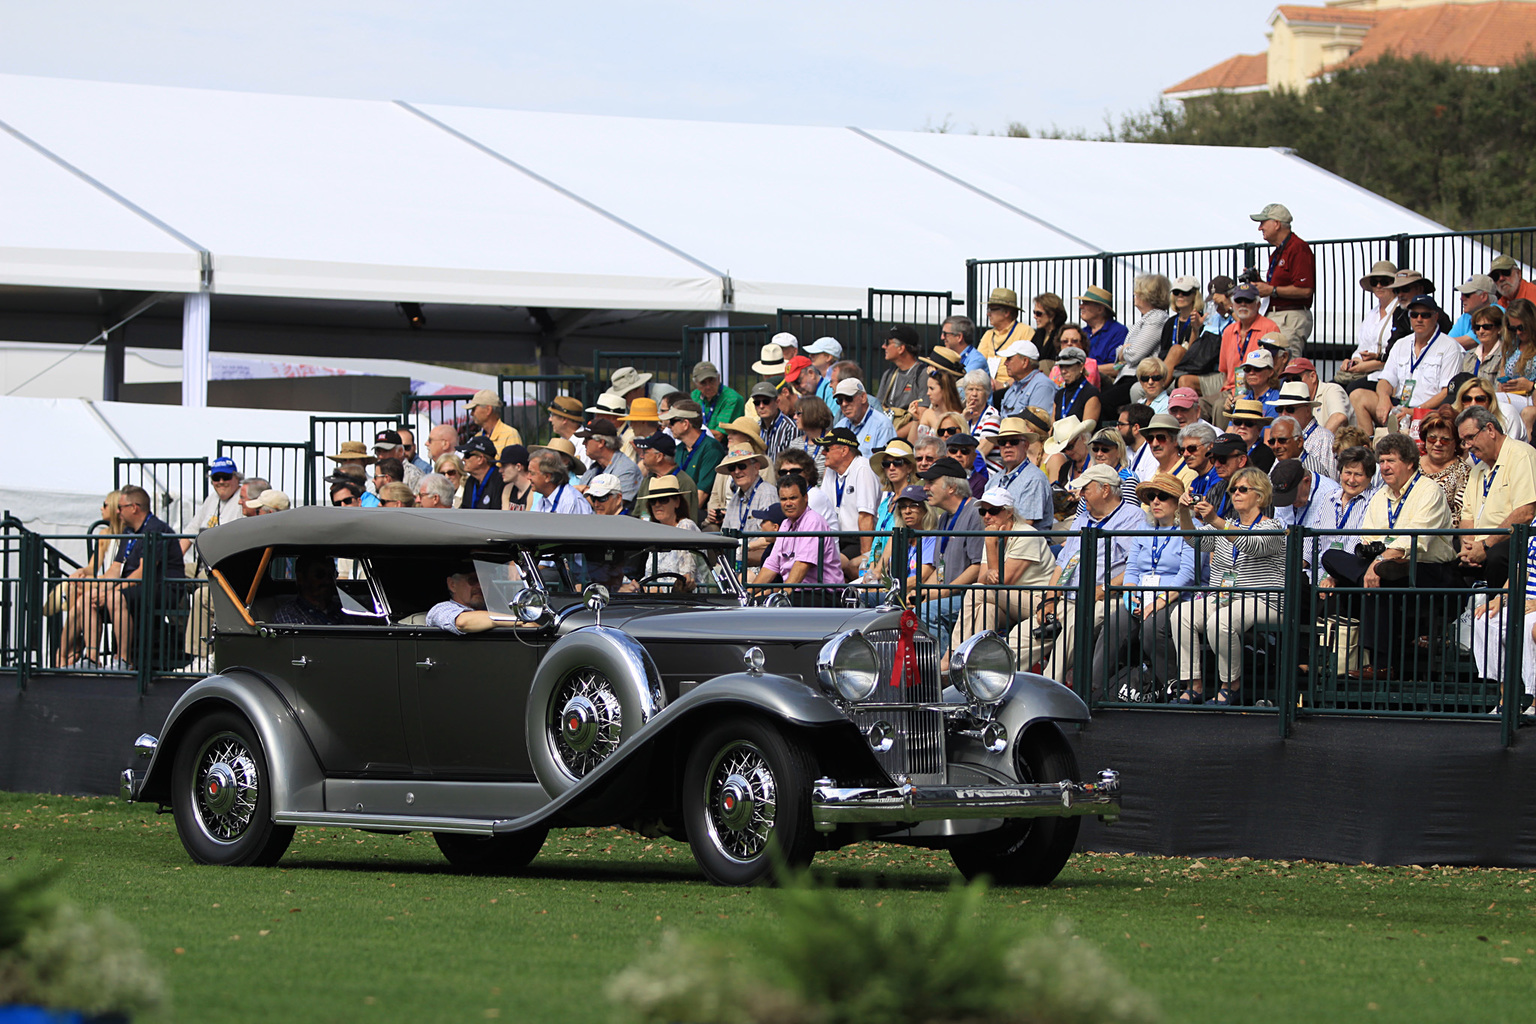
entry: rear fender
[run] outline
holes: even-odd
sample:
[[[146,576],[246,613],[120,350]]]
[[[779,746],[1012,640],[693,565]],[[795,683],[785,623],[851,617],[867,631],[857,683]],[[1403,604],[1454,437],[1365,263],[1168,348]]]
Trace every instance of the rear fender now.
[[[324,774],[319,759],[286,700],[264,676],[250,670],[235,669],[223,674],[208,677],[191,686],[171,708],[136,799],[168,804],[172,796],[171,773],[177,749],[189,726],[203,715],[220,710],[235,710],[249,721],[260,739],[267,764],[273,813],[324,810],[323,788]]]

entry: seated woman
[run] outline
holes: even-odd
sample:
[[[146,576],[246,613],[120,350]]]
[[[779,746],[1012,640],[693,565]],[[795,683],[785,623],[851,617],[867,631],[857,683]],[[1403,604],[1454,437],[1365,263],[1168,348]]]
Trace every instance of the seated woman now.
[[[1138,400],[1153,409],[1154,413],[1168,413],[1167,373],[1166,364],[1157,356],[1149,356],[1141,361],[1136,368],[1138,384],[1143,396]]]
[[[1503,596],[1496,594],[1486,602],[1478,604],[1473,614],[1471,646],[1480,677],[1494,681],[1502,680],[1506,664],[1506,642],[1509,610]],[[1536,596],[1525,601],[1521,635],[1524,647],[1521,667],[1525,695],[1522,712],[1531,715],[1536,692]],[[1536,537],[1528,545],[1527,564],[1528,579],[1536,579]],[[1495,715],[1503,712],[1501,702],[1494,710]]]
[[[64,604],[65,620],[54,662],[56,666],[86,669],[100,668],[102,660],[98,648],[111,583],[106,581],[116,577],[119,568],[116,564],[121,541],[106,538],[129,532],[123,524],[118,507],[120,492],[115,490],[104,499],[101,512],[105,524],[104,537],[95,541],[85,564],[70,574],[68,580],[56,585],[61,591]]]
[[[1107,427],[1094,434],[1089,445],[1091,462],[1107,465],[1116,471],[1121,480],[1122,495],[1126,501],[1136,502],[1140,481],[1128,467],[1128,455],[1125,443],[1116,427]]]
[[[687,514],[687,505],[676,476],[669,474],[654,478],[647,493],[649,511],[652,521],[660,525],[676,527],[685,531],[700,532],[699,526]],[[669,575],[677,577],[659,585],[663,589],[678,593],[693,592],[709,571],[698,551],[674,549],[658,552],[653,566],[648,567],[648,575]]]
[[[1193,505],[1194,514],[1200,521],[1199,549],[1210,552],[1210,590],[1174,606],[1172,624],[1183,690],[1174,702],[1185,704],[1204,703],[1206,690],[1202,641],[1215,652],[1220,686],[1212,702],[1224,706],[1238,704],[1244,634],[1253,626],[1278,621],[1282,613],[1280,591],[1285,585],[1285,540],[1279,520],[1262,515],[1273,495],[1268,475],[1254,467],[1246,467],[1233,474],[1226,490],[1233,511],[1230,519],[1220,519],[1211,503],[1202,499]],[[1181,529],[1194,529],[1188,505],[1180,503]]]
[[[1039,592],[1028,588],[1043,587],[1049,583],[1057,565],[1045,537],[1036,535],[1030,522],[1015,517],[1013,496],[1002,487],[992,487],[977,500],[976,508],[988,532],[1025,534],[1020,536],[988,538],[984,543],[984,560],[978,582],[984,586],[967,591],[952,637],[951,650],[978,632],[994,630],[1005,636],[1015,623],[1028,621],[1033,615]]]
[[[1123,599],[1113,604],[1094,654],[1091,676],[1095,692],[1100,692],[1118,660],[1120,651],[1134,634],[1140,637],[1142,661],[1150,666],[1153,681],[1158,692],[1172,679],[1176,668],[1172,642],[1171,610],[1186,594],[1174,589],[1194,585],[1198,558],[1186,538],[1176,536],[1136,537],[1125,570]],[[1146,514],[1151,528],[1159,531],[1179,529],[1180,498],[1186,493],[1186,485],[1174,475],[1161,472],[1138,488],[1138,499],[1151,510]]]
[[[887,535],[897,522],[896,501],[907,486],[915,482],[915,452],[906,442],[897,439],[890,442],[885,449],[870,456],[869,463],[881,484],[881,497],[876,510],[874,530]],[[889,537],[881,535],[874,538],[865,562],[871,567],[881,560]]]

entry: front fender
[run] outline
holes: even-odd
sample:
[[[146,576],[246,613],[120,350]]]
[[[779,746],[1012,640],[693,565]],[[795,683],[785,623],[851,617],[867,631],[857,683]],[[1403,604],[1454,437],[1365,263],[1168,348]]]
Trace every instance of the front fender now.
[[[996,713],[996,720],[1006,727],[1009,743],[1000,753],[989,752],[977,739],[960,736],[951,736],[950,760],[984,768],[1016,782],[1014,766],[1015,746],[1036,722],[1088,722],[1091,716],[1088,707],[1076,693],[1046,676],[1035,673],[1018,672],[1005,700]]]
[[[159,740],[135,799],[169,804],[172,794],[171,775],[177,748],[190,723],[211,710],[232,708],[246,717],[258,734],[267,761],[273,813],[324,810],[323,788],[324,776],[321,764],[286,700],[260,673],[246,669],[236,669],[206,678],[191,686],[173,706],[159,735]]]

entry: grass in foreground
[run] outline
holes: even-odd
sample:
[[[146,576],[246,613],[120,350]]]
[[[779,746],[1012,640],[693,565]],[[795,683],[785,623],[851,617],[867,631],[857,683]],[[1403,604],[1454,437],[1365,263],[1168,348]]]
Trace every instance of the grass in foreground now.
[[[188,861],[168,816],[113,800],[0,793],[0,871],[63,866],[62,892],[85,907],[106,906],[138,930],[149,956],[164,969],[173,1001],[161,1019],[183,1021],[484,1020],[611,1021],[618,1015],[603,995],[608,979],[674,930],[685,935],[734,934],[745,922],[772,921],[772,892],[715,888],[701,880],[686,846],[611,829],[557,831],[525,876],[478,879],[452,874],[429,835],[377,836],[348,830],[302,829],[277,869],[208,869]],[[980,905],[988,924],[1040,933],[1062,918],[1159,1003],[1168,1021],[1386,1020],[1445,1021],[1528,1019],[1536,986],[1536,873],[1511,870],[1365,867],[1304,862],[1208,861],[1079,854],[1049,890],[993,889]],[[942,896],[959,877],[943,854],[872,843],[818,856],[815,865],[832,898],[871,911],[936,921]]]

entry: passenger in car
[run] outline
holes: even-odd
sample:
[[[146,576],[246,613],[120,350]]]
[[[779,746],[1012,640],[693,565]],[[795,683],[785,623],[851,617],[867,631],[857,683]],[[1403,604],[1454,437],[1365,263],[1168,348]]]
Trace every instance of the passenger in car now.
[[[499,623],[493,620],[488,612],[479,577],[473,564],[466,562],[456,567],[446,580],[449,598],[433,606],[426,614],[426,625],[458,634],[482,632],[496,627]]]
[[[337,625],[344,622],[336,586],[337,572],[333,558],[316,555],[303,555],[296,560],[295,571],[298,594],[294,599],[278,607],[273,617],[274,623],[288,625]]]

